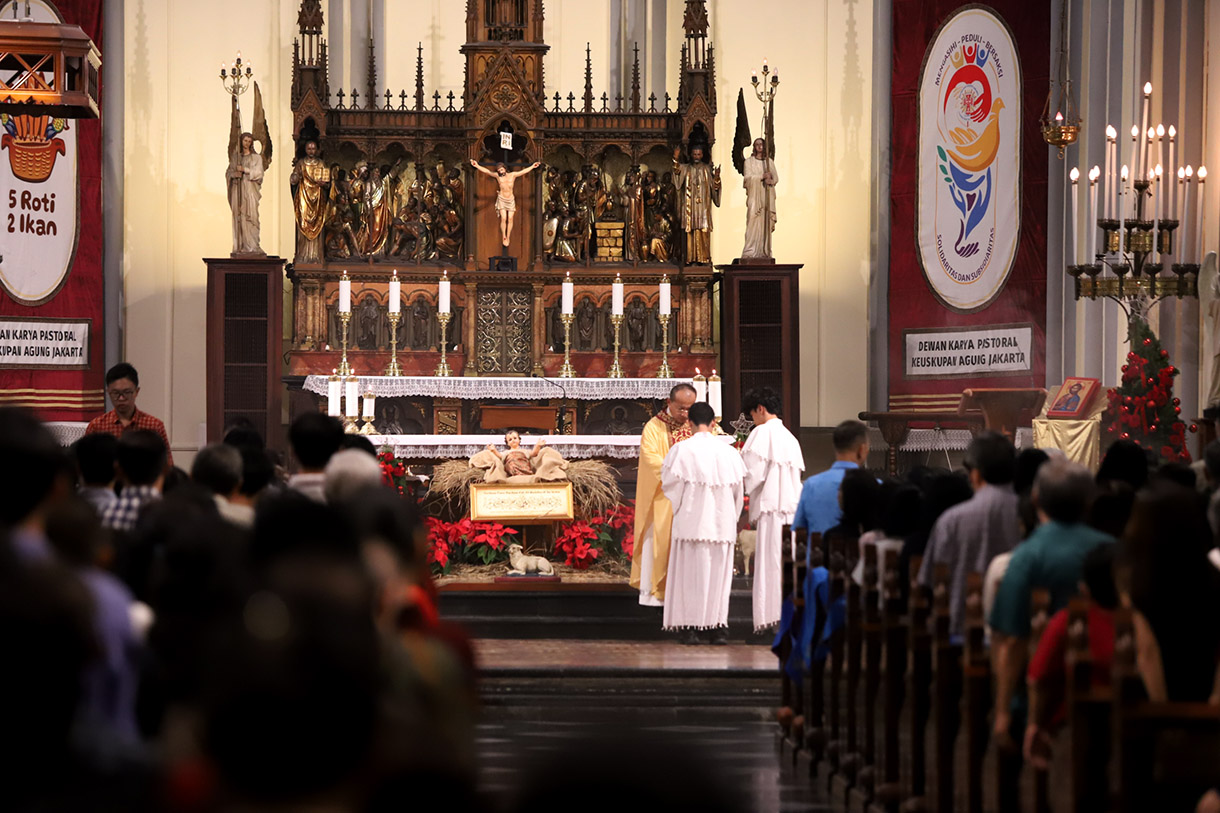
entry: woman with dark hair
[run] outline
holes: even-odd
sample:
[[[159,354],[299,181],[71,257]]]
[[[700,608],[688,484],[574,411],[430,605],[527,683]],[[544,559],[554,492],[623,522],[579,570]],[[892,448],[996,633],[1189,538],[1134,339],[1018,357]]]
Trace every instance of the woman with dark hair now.
[[[878,506],[882,502],[883,488],[874,475],[863,469],[850,469],[845,474],[839,488],[839,501],[842,512],[839,523],[827,531],[826,536],[838,535],[848,537],[859,537],[878,526]]]
[[[1220,573],[1207,561],[1213,535],[1192,493],[1185,489],[1164,486],[1138,495],[1125,535],[1121,539],[1116,574],[1122,602],[1134,610],[1138,666],[1149,697],[1154,701],[1219,702],[1220,626],[1213,622],[1220,616]]]
[[[865,546],[870,544],[876,546],[878,567],[883,567],[886,552],[892,550],[900,553],[907,537],[916,531],[920,522],[922,506],[922,495],[914,485],[894,483],[886,483],[881,486],[884,498],[878,512],[880,516],[879,526],[861,536],[859,542],[860,558],[852,573],[853,581],[863,586],[863,559]]]

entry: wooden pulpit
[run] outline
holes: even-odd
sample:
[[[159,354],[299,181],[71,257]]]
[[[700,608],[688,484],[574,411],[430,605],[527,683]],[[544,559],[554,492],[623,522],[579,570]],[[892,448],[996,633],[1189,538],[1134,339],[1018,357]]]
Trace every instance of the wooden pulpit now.
[[[963,415],[972,410],[982,410],[986,429],[999,432],[1014,440],[1018,425],[1029,423],[1041,409],[1047,397],[1047,390],[1043,388],[971,388],[963,391],[957,412]]]

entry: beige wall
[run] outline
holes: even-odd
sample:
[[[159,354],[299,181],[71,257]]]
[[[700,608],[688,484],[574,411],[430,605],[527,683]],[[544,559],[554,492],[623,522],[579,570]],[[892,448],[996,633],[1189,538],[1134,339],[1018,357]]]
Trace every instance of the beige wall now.
[[[124,354],[142,373],[141,407],[166,420],[177,459],[185,462],[200,444],[205,417],[204,334],[206,275],[202,257],[227,255],[232,243],[224,180],[228,127],[228,99],[216,77],[220,62],[231,60],[237,50],[254,63],[278,151],[262,187],[263,250],[288,258],[292,249],[291,205],[287,184],[292,146],[288,96],[298,0],[129,0],[125,3],[124,218]],[[723,261],[739,256],[744,228],[744,193],[730,160],[737,91],[766,56],[783,78],[776,108],[779,228],[774,242],[779,261],[802,262],[802,425],[831,425],[865,407],[867,387],[867,285],[870,244],[871,4],[853,0],[771,2],[762,15],[757,0],[717,0],[710,4],[718,77],[718,140],[713,159],[724,166],[725,189],[713,243],[714,256]],[[416,42],[424,42],[426,92],[460,90],[463,61],[458,49],[464,40],[464,7],[460,0],[383,0],[390,47],[379,50],[379,87],[413,92]],[[546,70],[548,92],[582,91],[585,42],[593,43],[595,93],[600,94],[608,78],[611,0],[550,0],[547,5],[547,36],[552,47]],[[681,2],[667,3],[669,92],[676,94]],[[751,128],[759,129],[759,104],[750,100]],[[253,99],[243,96],[246,128]]]

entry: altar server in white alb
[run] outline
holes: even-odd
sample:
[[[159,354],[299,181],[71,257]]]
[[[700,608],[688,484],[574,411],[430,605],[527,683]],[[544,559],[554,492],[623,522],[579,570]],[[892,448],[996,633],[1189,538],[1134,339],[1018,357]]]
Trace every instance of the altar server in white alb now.
[[[782,526],[792,522],[801,494],[801,473],[804,468],[803,455],[798,441],[778,416],[782,406],[779,396],[768,387],[748,391],[743,400],[743,410],[756,424],[744,445],[741,454],[746,467],[745,486],[749,499],[749,517],[757,529],[753,589],[753,617],[756,630],[776,625],[781,618]]]
[[[700,402],[690,406],[689,419],[694,431],[691,438],[673,446],[666,456],[661,473],[662,488],[673,508],[672,532],[668,563],[668,585],[663,614],[663,628],[689,631],[684,643],[698,643],[698,630],[713,630],[712,643],[727,643],[727,627],[737,523],[743,507],[743,484],[745,469],[739,452],[723,439],[713,435],[714,411],[708,403]]]

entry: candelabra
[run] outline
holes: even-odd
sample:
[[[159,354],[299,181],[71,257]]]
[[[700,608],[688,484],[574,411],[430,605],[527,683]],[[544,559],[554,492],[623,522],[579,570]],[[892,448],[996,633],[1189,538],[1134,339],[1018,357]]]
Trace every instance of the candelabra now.
[[[1118,303],[1127,315],[1129,321],[1146,318],[1147,312],[1163,298],[1171,296],[1179,298],[1198,296],[1198,277],[1200,266],[1196,263],[1171,263],[1172,277],[1158,276],[1164,269],[1162,262],[1149,262],[1154,250],[1160,255],[1174,254],[1174,233],[1180,222],[1173,219],[1148,220],[1144,214],[1152,183],[1146,180],[1136,180],[1132,185],[1135,197],[1135,217],[1122,222],[1111,218],[1098,218],[1096,225],[1102,236],[1102,251],[1089,263],[1067,266],[1067,272],[1073,279],[1076,300],[1106,298]],[[1102,276],[1105,270],[1112,272],[1113,276]],[[1113,255],[1115,259],[1107,259],[1107,255]]]
[[[572,314],[561,314],[561,320],[564,327],[564,361],[561,367],[559,377],[562,378],[575,378],[575,372],[570,359],[570,346],[571,326],[574,318]]]
[[[236,98],[245,92],[252,81],[253,72],[251,63],[246,63],[243,70],[243,63],[240,51],[238,51],[234,62],[230,67],[222,64],[219,76],[226,91]]]
[[[658,316],[661,327],[662,355],[662,361],[657,373],[656,378],[668,379],[673,377],[673,373],[668,361],[669,336],[668,329],[670,318],[670,314],[662,314]]]
[[[402,372],[401,367],[397,359],[397,329],[402,315],[398,312],[390,312],[388,316],[390,323],[390,338],[391,359],[384,374],[388,377],[402,377]]]
[[[342,354],[340,363],[337,371],[339,376],[344,377],[350,376],[352,372],[352,368],[347,358],[349,326],[351,318],[351,311],[341,311],[339,315],[341,324],[341,346]]]
[[[434,375],[440,377],[447,377],[451,376],[451,369],[447,362],[447,327],[451,317],[450,312],[443,312],[438,314],[438,319],[440,327],[440,359]]]
[[[620,361],[620,340],[621,324],[623,320],[623,316],[620,314],[610,316],[614,330],[614,360],[610,369],[606,377],[614,379],[624,378],[624,373]]]

